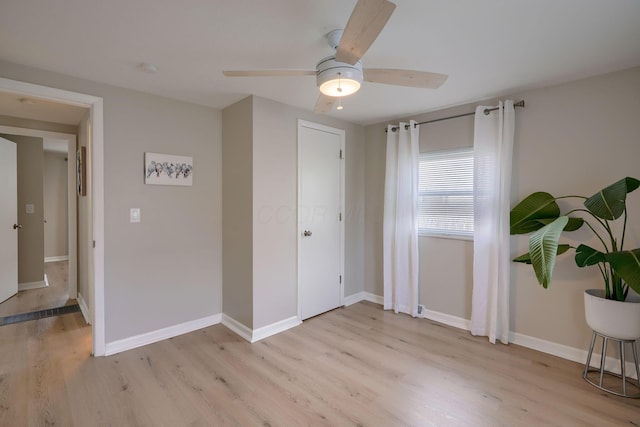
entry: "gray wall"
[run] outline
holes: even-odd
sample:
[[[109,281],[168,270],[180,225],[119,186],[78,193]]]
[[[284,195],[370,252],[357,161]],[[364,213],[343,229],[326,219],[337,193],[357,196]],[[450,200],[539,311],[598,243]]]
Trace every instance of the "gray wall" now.
[[[386,135],[383,130],[387,125],[381,124],[366,126],[364,186],[365,190],[365,224],[364,245],[365,249],[364,272],[365,291],[378,296],[383,296],[383,262],[382,255],[383,251],[382,242],[385,177]]]
[[[44,168],[43,172],[44,184],[44,217],[46,221],[44,228],[44,258],[51,257],[68,256],[68,218],[67,213],[68,209],[67,198],[67,176],[68,170],[67,153],[62,153],[44,151]]]
[[[254,101],[254,266],[254,302],[261,302],[254,307],[254,329],[297,315],[297,120],[302,119],[345,130],[345,185],[346,189],[345,256],[345,297],[364,290],[363,275],[364,262],[363,247],[363,179],[364,127],[262,98],[253,97]],[[258,215],[268,209],[278,209],[285,214],[267,221]]]
[[[250,328],[253,324],[253,168],[253,121],[252,116],[253,104],[251,96],[223,110],[222,117],[223,136],[222,153],[223,163],[222,167],[223,263],[223,308],[225,314]]]
[[[619,179],[628,176],[640,178],[638,163],[640,156],[640,68],[634,69],[521,94],[528,104],[516,124],[516,142],[514,160],[513,200],[520,199],[532,192],[544,189],[555,195],[580,194],[588,196]],[[583,289],[603,287],[597,268],[580,269],[576,267],[571,255],[558,261],[551,289],[545,290],[536,284],[533,270],[520,265],[512,265],[512,324],[517,332],[580,348],[588,348],[590,333],[584,321],[582,295]],[[640,193],[636,192],[629,196],[630,221],[627,225],[626,248],[640,247]],[[526,252],[527,242],[526,237],[515,237],[512,241],[513,256]],[[576,238],[581,239],[592,235],[586,229],[575,233]],[[598,242],[592,237],[587,244],[599,248]]]
[[[105,307],[106,341],[111,342],[222,312],[221,213],[221,111],[13,64],[0,61],[0,76],[7,78],[99,96],[104,99]],[[145,185],[143,181],[143,157],[145,151],[190,156],[194,159],[193,187],[170,187]],[[141,209],[142,223],[129,224],[129,210],[133,206]]]
[[[105,291],[108,342],[114,340],[194,320],[222,312],[221,213],[221,111],[130,91],[114,90],[104,91],[105,129]],[[189,187],[145,185],[143,178],[144,151],[193,157],[193,185]],[[142,222],[137,224],[129,223],[129,208],[140,208]]]
[[[565,84],[504,96],[513,100],[526,99],[526,108],[516,110],[516,128],[512,186],[512,205],[533,191],[547,191],[555,195],[578,194],[589,196],[605,186],[625,176],[640,177],[638,162],[640,155],[640,96],[640,67],[628,70]],[[530,267],[517,264],[511,265],[511,329],[518,333],[581,349],[588,348],[590,331],[585,324],[582,294],[585,289],[602,287],[601,278],[596,268],[580,269],[575,266],[572,254],[558,259],[552,285],[546,290],[539,286]],[[429,309],[466,319],[470,319],[473,242],[420,237],[420,302]],[[365,179],[366,198],[365,273],[367,291],[382,295],[382,265],[381,235],[384,168],[385,123],[367,127]],[[421,151],[472,145],[473,117],[425,125],[420,128]],[[626,247],[638,247],[640,243],[640,224],[637,220],[640,209],[640,194],[630,194],[629,203],[630,217]],[[421,121],[475,110],[474,104],[412,117]],[[514,236],[511,241],[513,258],[527,251],[527,236]],[[590,237],[586,229],[575,233],[576,238]],[[494,99],[476,104],[495,104]],[[591,237],[590,244],[597,246],[597,241]]]
[[[345,214],[345,296],[363,291],[364,261],[363,241],[364,229],[364,127],[312,113],[259,97],[250,97],[228,108],[223,112],[225,132],[225,155],[233,133],[235,141],[245,141],[249,136],[249,130],[231,130],[228,126],[251,127],[252,152],[242,154],[253,158],[251,174],[243,174],[242,180],[252,177],[251,199],[252,219],[250,224],[243,226],[239,221],[246,222],[242,212],[229,211],[229,215],[237,215],[229,221],[237,228],[245,227],[240,235],[251,229],[251,257],[245,254],[244,261],[246,270],[252,269],[252,290],[253,312],[252,324],[245,324],[254,330],[297,315],[297,120],[302,119],[346,130],[346,175],[345,179],[347,204]],[[234,306],[242,302],[241,294],[248,301],[244,279],[237,282],[224,281],[225,313],[231,315],[227,308],[227,295],[234,298]],[[225,157],[225,166],[243,168],[249,161],[231,153],[232,158]],[[225,279],[227,268],[237,269],[239,264],[228,265],[225,258]],[[241,209],[246,209],[249,203],[245,200]],[[228,226],[225,218],[225,233]]]
[[[34,137],[0,134],[4,138],[16,142],[17,146],[17,186],[18,222],[23,226],[18,232],[18,283],[24,283],[38,282],[44,280],[44,220],[43,181],[43,139]],[[26,204],[31,204],[35,207],[33,213],[26,214]]]
[[[253,96],[254,135],[253,215],[254,233],[253,245],[254,263],[254,329],[297,315],[297,137],[297,120],[299,112],[284,104]]]

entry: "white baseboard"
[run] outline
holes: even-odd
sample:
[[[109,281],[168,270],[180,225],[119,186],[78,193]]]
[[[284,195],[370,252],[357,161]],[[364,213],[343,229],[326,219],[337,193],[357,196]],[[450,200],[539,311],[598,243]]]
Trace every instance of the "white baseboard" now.
[[[296,316],[275,323],[252,331],[252,330],[234,319],[224,314],[218,314],[154,331],[115,341],[106,344],[105,356],[112,355],[124,351],[139,347],[187,333],[206,327],[221,323],[228,328],[239,335],[244,339],[252,343],[296,326],[300,324]],[[88,309],[85,301],[79,295],[78,302],[82,311],[86,310],[85,321],[88,317]]]
[[[300,325],[302,323],[296,315],[287,319],[282,320],[266,326],[253,330],[252,338],[250,343],[253,343],[268,337],[287,330]]]
[[[379,305],[383,305],[384,303],[384,298],[381,296],[373,294],[374,293],[365,292],[365,300]]]
[[[40,281],[29,282],[21,283],[18,284],[18,291],[22,291],[35,289],[44,288],[49,286],[48,281],[46,274],[44,276],[44,280]]]
[[[167,339],[203,328],[221,323],[222,314],[217,314],[202,318],[154,331],[115,341],[106,343],[105,350],[105,356],[107,356]]]
[[[368,301],[376,304],[383,305],[383,297],[367,292],[363,291],[346,297],[344,299],[344,306],[348,306],[352,305],[361,301]]]
[[[301,323],[296,316],[291,317],[257,329],[253,330],[236,320],[225,314],[222,314],[222,324],[229,329],[250,343],[254,343],[258,341],[297,326],[301,324]]]
[[[421,317],[451,326],[461,329],[469,331],[470,329],[470,320],[465,319],[460,317],[447,314],[431,310],[425,308],[420,316]]]
[[[81,294],[78,294],[76,299],[80,308],[82,314],[87,324],[91,325],[90,314],[89,309],[87,304],[86,301]]]
[[[365,300],[365,293],[364,291],[352,295],[346,296],[345,296],[343,301],[344,305],[345,306],[349,306],[357,303],[361,301]]]
[[[238,321],[227,315],[223,313],[221,323],[226,327],[247,341],[251,343],[252,335],[252,330],[248,327]]]
[[[573,361],[579,362],[584,364],[586,360],[587,351],[537,338],[525,335],[511,331],[509,334],[509,342],[515,344],[532,349]]]
[[[607,356],[605,360],[605,370],[621,375],[621,368],[620,360],[609,356]],[[635,366],[633,362],[625,361],[625,374],[627,378],[632,378],[637,379],[637,374]],[[590,366],[599,369],[599,365],[600,355],[594,352],[591,361]],[[588,352],[586,350],[584,360],[582,364],[586,363],[586,357]]]
[[[68,255],[62,255],[64,256],[59,256],[45,257],[44,260],[45,263],[52,262],[64,261],[68,261]]]

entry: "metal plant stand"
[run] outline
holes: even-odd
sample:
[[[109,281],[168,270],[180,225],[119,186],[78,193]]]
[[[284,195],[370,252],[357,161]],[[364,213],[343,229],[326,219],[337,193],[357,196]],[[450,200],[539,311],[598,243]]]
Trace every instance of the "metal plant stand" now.
[[[629,340],[610,337],[594,331],[592,337],[591,343],[586,362],[583,377],[587,382],[597,388],[612,394],[624,397],[633,398],[640,398],[640,370],[636,345],[636,340]],[[607,349],[607,345],[609,340],[617,342],[620,356],[621,374],[619,375],[605,370],[604,368]],[[626,373],[624,344],[630,344],[632,349],[636,374],[636,380],[627,377]],[[595,344],[596,337],[602,337],[602,348],[599,369],[590,368],[590,363]],[[622,383],[621,392],[603,385],[605,376],[611,376],[620,378]],[[589,376],[589,373],[599,373],[597,381],[592,380]],[[628,392],[628,385],[632,390],[636,389],[636,393],[632,391]]]

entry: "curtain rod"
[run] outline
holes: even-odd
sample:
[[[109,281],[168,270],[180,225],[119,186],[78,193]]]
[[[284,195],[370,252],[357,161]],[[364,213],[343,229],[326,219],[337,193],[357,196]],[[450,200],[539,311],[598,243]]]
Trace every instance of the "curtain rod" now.
[[[475,115],[475,112],[469,112],[471,113],[466,113],[432,120],[416,123],[415,122],[415,126],[441,121],[462,117],[468,116]],[[499,107],[492,108],[487,108],[484,110],[484,114],[487,115],[491,112],[499,109]],[[525,102],[526,101],[522,100],[514,104],[514,107],[525,107]],[[399,128],[396,126],[391,128],[393,133]],[[410,125],[405,125],[405,130],[408,130]],[[388,132],[387,128],[385,128],[385,132]]]

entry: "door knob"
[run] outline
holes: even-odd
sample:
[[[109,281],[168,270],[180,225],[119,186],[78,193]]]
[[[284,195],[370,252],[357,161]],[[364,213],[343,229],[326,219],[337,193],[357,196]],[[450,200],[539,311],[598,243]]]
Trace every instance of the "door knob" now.
[[[308,237],[312,235],[312,232],[308,230],[306,230],[303,232],[303,236]]]
[[[14,224],[13,227],[13,229],[21,229],[22,227],[22,225],[20,224]]]

